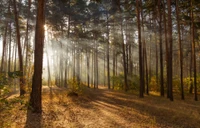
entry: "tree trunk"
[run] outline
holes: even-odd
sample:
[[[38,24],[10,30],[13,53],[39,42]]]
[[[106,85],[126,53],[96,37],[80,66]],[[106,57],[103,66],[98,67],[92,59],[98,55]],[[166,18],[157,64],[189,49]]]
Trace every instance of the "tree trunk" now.
[[[9,52],[8,65],[8,72],[12,71],[11,70],[11,49],[12,35],[12,21],[10,21],[9,26],[9,50],[8,48]],[[9,0],[9,14],[11,18],[11,6],[10,3],[11,5],[11,0]]]
[[[122,43],[123,57],[123,62],[124,76],[124,89],[126,93],[128,90],[127,76],[127,63],[126,65],[127,60],[126,62],[125,48],[124,36],[123,31],[123,21],[121,21],[121,31],[122,39]]]
[[[90,85],[90,74],[89,76],[90,72],[90,67],[89,63],[90,57],[90,53],[88,49],[87,50],[87,54],[86,52],[87,60],[87,85],[89,89]]]
[[[197,93],[197,86],[196,71],[196,57],[195,46],[196,48],[195,44],[195,40],[194,37],[195,39],[194,35],[195,37],[194,32],[195,27],[194,24],[194,19],[193,10],[192,6],[193,8],[193,4],[192,0],[191,1],[191,16],[192,30],[192,49],[193,63],[193,67],[194,75],[193,73],[194,77],[194,96],[195,94],[194,100],[197,101],[198,100]]]
[[[110,61],[110,58],[109,53],[110,55],[109,51],[110,53],[109,49],[109,45],[110,47],[109,42],[109,25],[108,21],[109,17],[108,19],[108,13],[107,15],[107,56],[106,54],[107,58],[107,77],[108,89],[110,89],[110,63],[109,65]]]
[[[98,71],[99,73],[98,68],[99,70],[98,63],[98,45],[96,40],[95,43],[96,41],[95,45],[96,43],[95,54],[95,58],[96,72],[96,88],[98,88],[98,81],[99,83],[98,79],[99,81],[98,77],[99,75]]]
[[[24,84],[25,80],[24,82],[23,69],[23,62],[22,57],[23,59],[22,54],[22,52],[20,38],[19,22],[18,19],[18,13],[16,5],[16,0],[13,0],[14,8],[15,18],[16,30],[16,34],[17,38],[16,36],[18,47],[18,54],[19,58],[20,72],[21,73],[20,76],[20,96],[24,95],[25,93],[25,82]]]
[[[136,3],[137,17],[138,31],[138,37],[139,51],[139,67],[140,81],[140,91],[139,95],[141,98],[145,96],[143,96],[144,80],[143,68],[143,64],[142,59],[143,61],[142,57],[143,59],[142,54],[142,46],[141,37],[141,33],[140,18],[140,7],[141,5],[140,0],[137,0]]]
[[[165,51],[166,55],[165,58],[166,62],[166,66],[167,76],[166,74],[167,78],[165,79],[167,79],[166,83],[167,89],[167,98],[169,98],[169,69],[168,71],[169,67],[168,58],[169,51],[168,48],[169,50],[168,45],[167,31],[167,27],[166,14],[167,13],[163,12],[164,22],[164,31],[165,35],[164,33],[165,37],[165,45],[166,53]],[[164,8],[165,11],[165,3],[162,3]]]
[[[28,65],[28,58],[29,54],[28,56],[29,52],[29,38],[28,40],[29,36],[29,18],[31,6],[31,0],[28,0],[28,14],[26,26],[26,33],[25,40],[26,46],[25,44],[26,48],[25,62],[24,76],[25,75],[26,77],[27,70],[26,72]]]
[[[159,0],[158,4],[159,12],[158,10],[159,14],[159,37],[160,51],[160,95],[163,96],[164,96],[164,88],[163,73],[163,49],[162,46],[163,48],[162,43],[162,23],[161,25],[162,21],[162,15],[161,10],[162,12],[161,7],[161,0]]]
[[[32,85],[32,90],[31,95],[30,104],[33,109],[33,112],[40,113],[42,112],[42,99],[41,95],[42,91],[42,70],[43,56],[44,38],[44,31],[45,15],[44,10],[45,4],[45,0],[38,0],[37,13],[36,25],[35,38],[35,43],[34,60],[34,71]]]
[[[104,87],[106,84],[106,53],[104,51]]]
[[[172,63],[173,47],[172,32],[172,25],[171,10],[171,0],[169,0],[167,1],[168,11],[168,33],[167,31],[168,35],[168,40],[169,38],[168,42],[170,46],[169,49],[168,59],[169,69],[168,68],[169,72],[169,80],[168,78],[169,86],[169,97],[172,102],[173,100],[173,72],[172,65],[173,67]]]
[[[7,33],[8,23],[6,23],[4,35],[3,40],[3,44],[2,53],[1,66],[1,73],[3,73],[5,69],[4,65],[4,61],[6,48],[6,43],[7,39],[6,41],[7,37]]]
[[[183,59],[182,46],[181,39],[180,26],[179,19],[180,21],[179,16],[179,2],[180,1],[176,0],[176,11],[177,23],[178,37],[179,51],[179,55],[180,61],[179,59],[180,63],[180,77],[181,91],[181,97],[183,101],[184,99],[184,92],[183,77]]]

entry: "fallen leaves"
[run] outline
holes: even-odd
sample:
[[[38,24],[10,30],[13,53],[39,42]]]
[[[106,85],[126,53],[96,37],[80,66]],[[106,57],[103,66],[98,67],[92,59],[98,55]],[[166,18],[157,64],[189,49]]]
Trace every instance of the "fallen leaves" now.
[[[4,102],[0,102],[0,111],[1,109],[0,118],[0,124],[1,128],[20,128],[24,127],[29,128],[37,128],[41,127],[48,128],[96,128],[120,127],[124,128],[133,127],[141,128],[146,127],[158,128],[163,127],[170,127],[174,128],[179,127],[185,127],[189,128],[196,127],[200,127],[200,112],[200,103],[189,99],[185,101],[179,100],[172,102],[162,97],[152,96],[148,96],[143,99],[138,98],[138,96],[133,94],[129,94],[103,89],[96,90],[90,89],[84,89],[84,92],[83,92],[77,96],[67,96],[68,91],[57,88],[56,89],[52,88],[51,92],[47,87],[43,93],[42,99],[43,105],[43,110],[42,114],[35,114],[27,111],[28,101],[28,96],[24,97],[25,98],[14,97]]]

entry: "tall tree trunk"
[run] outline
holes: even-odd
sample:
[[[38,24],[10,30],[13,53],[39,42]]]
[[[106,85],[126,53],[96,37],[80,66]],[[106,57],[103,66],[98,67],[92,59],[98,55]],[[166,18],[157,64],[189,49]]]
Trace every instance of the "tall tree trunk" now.
[[[23,67],[22,51],[21,47],[20,36],[19,24],[18,17],[18,13],[16,5],[16,0],[13,0],[14,8],[15,17],[16,31],[16,37],[17,35],[16,39],[17,37],[18,51],[19,60],[20,70],[20,74],[21,72],[20,79],[20,96],[24,95],[25,93],[25,82],[24,84],[25,80],[24,82]]]
[[[162,23],[161,25],[162,21],[162,15],[161,10],[162,12],[161,7],[161,0],[159,0],[158,3],[159,17],[159,37],[160,51],[160,95],[163,96],[164,96],[164,87],[163,72],[163,49],[162,42],[163,44],[162,39]]]
[[[139,51],[139,67],[140,81],[140,91],[139,95],[141,98],[145,96],[143,96],[144,80],[143,67],[143,62],[141,61],[143,61],[142,57],[143,59],[142,52],[142,46],[141,37],[141,33],[140,18],[140,10],[141,2],[142,1],[138,0],[136,2],[137,17],[138,31],[138,37]]]
[[[96,41],[94,42],[94,46],[93,59],[94,70],[93,74],[94,76],[93,75],[94,79],[94,88],[96,88],[96,73],[97,69],[96,64]]]
[[[9,41],[9,52],[8,65],[8,72],[12,71],[11,70],[11,49],[12,35],[12,30],[11,25],[12,23],[10,21],[9,28],[9,36],[10,34]]]
[[[76,79],[78,83],[78,88],[80,85],[80,49],[77,49],[76,63],[76,70],[77,68],[76,73]]]
[[[147,48],[146,48],[146,41],[144,42],[144,63],[145,65],[144,66],[145,66],[145,69],[147,69],[145,70],[145,76],[146,76],[146,93],[148,95],[149,94],[149,75],[148,75],[148,63],[147,63],[148,61],[147,61]],[[145,88],[144,89],[145,89]],[[145,91],[145,90],[144,90]]]
[[[194,75],[193,73],[194,77],[194,96],[195,94],[194,100],[197,101],[198,100],[197,93],[197,86],[196,71],[196,55],[195,46],[196,48],[195,43],[195,41],[194,28],[195,30],[194,21],[193,7],[193,3],[192,0],[191,1],[191,16],[192,30],[192,49],[193,63],[193,67]]]
[[[108,89],[110,89],[110,56],[109,53],[110,55],[109,51],[110,53],[109,48],[110,47],[109,40],[109,23],[108,19],[109,21],[108,15],[107,13],[107,56],[106,54],[107,58],[107,79]]]
[[[5,59],[4,61],[6,48],[7,37],[7,33],[8,23],[6,23],[5,30],[3,38],[3,46],[2,53],[1,66],[1,73],[3,73],[5,69],[4,64]]]
[[[125,50],[126,52],[125,48],[124,35],[123,30],[124,32],[123,27],[123,19],[121,22],[121,28],[122,42],[123,58],[123,62],[124,76],[124,89],[127,93],[128,89],[127,76],[127,65],[126,62],[127,64],[126,57],[125,53],[126,55]]]
[[[180,63],[180,77],[181,91],[181,97],[183,101],[184,99],[184,92],[183,77],[183,57],[182,48],[181,37],[180,28],[180,24],[179,19],[180,21],[179,16],[179,2],[180,1],[176,0],[176,11],[177,23],[178,37],[179,51],[179,55],[180,61],[179,59]]]
[[[34,112],[39,113],[43,112],[42,111],[42,99],[41,95],[42,91],[42,70],[43,56],[44,38],[44,31],[45,15],[44,10],[45,4],[45,0],[38,0],[37,13],[36,25],[35,38],[35,43],[34,60],[34,71],[32,85],[32,89],[30,102],[31,106],[32,107]]]
[[[114,86],[115,82],[114,84],[115,80],[115,63],[116,65],[115,60],[115,53],[116,55],[115,50],[115,46],[113,44],[113,64],[112,62],[113,66],[113,71],[112,69],[113,73],[112,85],[112,89],[114,89],[114,88],[115,84]]]
[[[12,71],[11,70],[11,49],[12,35],[12,28],[11,24],[12,26],[12,21],[10,21],[9,26],[9,52],[8,65],[8,72]],[[10,17],[11,17],[11,0],[9,0],[9,9],[8,7],[9,11],[8,9]]]
[[[93,64],[94,60],[94,53],[92,49],[92,57],[91,62],[92,66],[91,75],[91,85],[92,83],[94,87],[94,62]]]
[[[129,50],[128,48],[129,54],[129,74],[131,78],[133,75],[133,66],[132,53],[132,45],[130,41],[129,46]],[[130,37],[130,34],[129,35]]]
[[[167,76],[166,74],[167,78],[166,84],[167,88],[167,98],[169,98],[169,65],[168,60],[169,52],[168,48],[169,50],[168,44],[167,29],[167,27],[166,14],[167,13],[163,12],[164,22],[164,31],[165,35],[164,33],[165,37],[165,45],[166,53],[165,51],[166,55],[165,58],[166,62],[166,66]],[[162,3],[164,8],[163,10],[165,10],[165,4],[164,2]]]
[[[26,48],[25,62],[24,76],[25,75],[26,76],[28,64],[28,58],[29,54],[28,56],[29,52],[29,38],[28,40],[29,36],[29,18],[31,6],[31,0],[28,0],[28,14],[26,26],[26,31],[25,42],[26,46],[25,44]]]
[[[152,67],[151,64],[151,57],[152,59],[151,52],[152,50],[150,49],[152,49],[150,44],[149,48],[149,74],[148,72],[149,76],[149,82],[151,82],[152,73],[151,68]],[[152,42],[152,38],[150,33],[150,43]],[[149,92],[149,86],[146,91],[147,91],[147,95]]]
[[[96,67],[96,88],[98,88],[98,84],[99,80],[98,82],[99,78],[98,80],[99,73],[98,68],[99,70],[98,63],[98,45],[96,40],[96,46],[95,50],[96,54],[95,52],[96,58],[95,56],[95,61],[96,65],[95,63]]]
[[[193,62],[193,54],[192,53],[193,49],[193,45],[192,38],[193,38],[192,33],[192,26],[190,22],[190,40],[191,44],[190,42],[191,48],[190,61],[190,71],[189,69],[190,75],[190,84],[189,93],[192,94],[193,92],[193,83],[192,76]],[[190,15],[191,17],[191,12]]]
[[[104,87],[106,84],[106,53],[104,51]]]
[[[90,54],[88,48],[86,53],[87,59],[87,83],[88,89],[90,86],[90,64],[89,66]]]
[[[142,52],[143,58],[142,59],[143,63],[142,68],[143,66],[143,74],[144,80],[143,93],[145,93],[145,85],[149,86],[148,85],[148,84],[147,81],[148,83],[147,79],[145,79],[146,74],[147,76],[146,72],[147,74],[146,62],[145,58],[146,60],[146,42],[145,38],[146,34],[145,36],[144,24],[144,20],[143,11],[141,11],[141,19],[142,17],[141,22],[142,26],[141,24],[142,30]],[[141,5],[142,7],[142,2]]]
[[[63,52],[62,48],[63,50],[62,42],[60,42],[60,49],[61,49],[59,58],[60,60],[59,64],[60,62],[59,70],[61,71],[59,72],[60,76],[59,81],[60,79],[60,87],[63,87],[64,85],[63,71],[64,67],[63,66],[63,54],[62,50]]]
[[[168,68],[169,72],[169,80],[168,78],[169,82],[169,97],[172,102],[173,100],[173,72],[172,65],[173,67],[172,63],[173,47],[172,32],[172,25],[171,10],[171,0],[169,0],[167,1],[168,11],[168,33],[167,31],[168,35],[168,40],[169,38],[168,42],[170,46],[169,49],[168,60],[169,66],[169,70]]]

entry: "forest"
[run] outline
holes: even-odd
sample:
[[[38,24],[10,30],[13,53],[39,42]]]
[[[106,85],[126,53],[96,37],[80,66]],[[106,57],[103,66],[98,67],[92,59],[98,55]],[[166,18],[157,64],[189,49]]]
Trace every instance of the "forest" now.
[[[0,111],[0,128],[84,128],[106,128],[110,127],[117,128],[141,128],[145,127],[150,128],[200,128],[200,104],[198,100],[200,93],[200,0],[0,0]]]

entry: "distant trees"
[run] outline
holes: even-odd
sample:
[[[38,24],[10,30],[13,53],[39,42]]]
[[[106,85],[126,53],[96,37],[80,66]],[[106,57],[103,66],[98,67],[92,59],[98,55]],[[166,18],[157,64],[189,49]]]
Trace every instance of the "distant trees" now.
[[[78,88],[85,83],[89,87],[97,88],[99,84],[105,85],[110,89],[122,89],[126,91],[135,89],[139,91],[139,96],[144,98],[144,93],[149,94],[152,90],[160,92],[161,97],[165,95],[173,101],[173,92],[178,90],[181,94],[181,99],[185,98],[184,93],[187,91],[194,94],[195,101],[198,99],[197,95],[199,86],[198,84],[200,71],[199,50],[199,16],[197,13],[199,10],[198,1],[194,0],[189,2],[181,1],[172,2],[171,0],[146,1],[136,0],[138,1],[102,0],[94,0],[87,2],[84,0],[50,0],[46,1],[46,11],[41,11],[37,18],[35,17],[36,13],[35,9],[38,4],[38,8],[44,9],[42,1],[35,2],[30,0],[24,1],[9,0],[9,2],[0,0],[0,8],[1,20],[0,30],[2,42],[1,72],[6,76],[8,71],[9,76],[12,74],[18,75],[20,79],[20,95],[24,95],[26,86],[31,80],[27,80],[32,74],[33,67],[31,51],[35,50],[34,59],[34,73],[32,83],[31,103],[39,113],[41,110],[41,78],[42,70],[46,71],[46,68],[42,69],[43,50],[43,46],[45,51],[44,55],[45,63],[47,63],[48,77],[48,85],[54,84],[60,87],[67,87],[71,88],[73,84],[78,84]],[[35,41],[35,45],[33,45],[32,33],[35,26],[35,19],[37,19]],[[44,44],[44,32],[43,27],[45,23],[47,28],[45,33],[47,37]],[[44,14],[46,20],[44,24]]]

